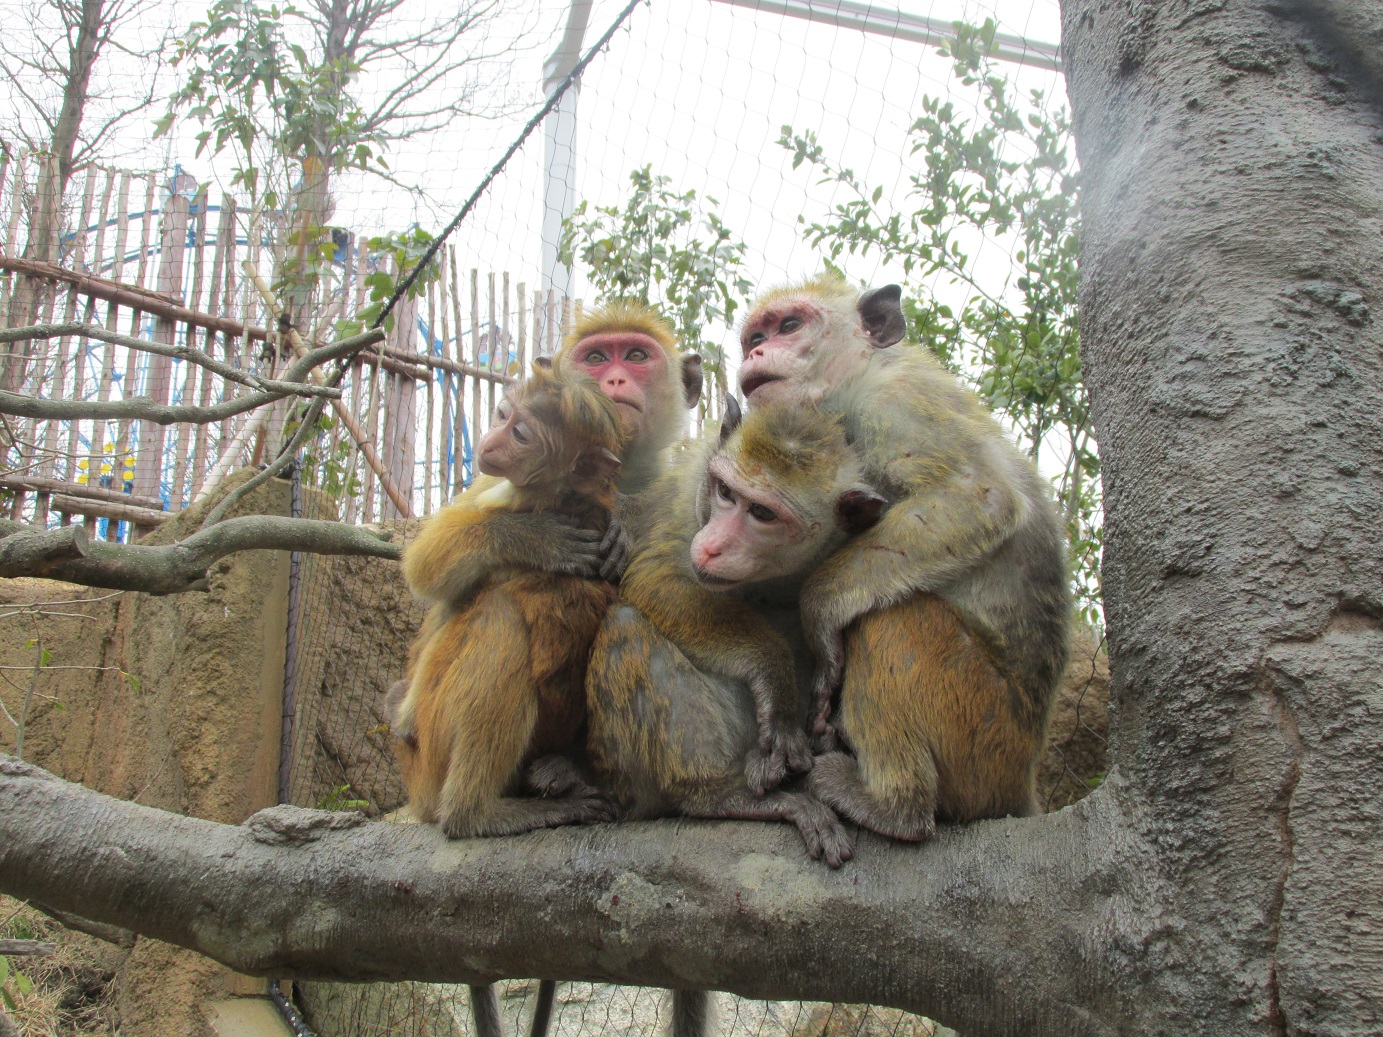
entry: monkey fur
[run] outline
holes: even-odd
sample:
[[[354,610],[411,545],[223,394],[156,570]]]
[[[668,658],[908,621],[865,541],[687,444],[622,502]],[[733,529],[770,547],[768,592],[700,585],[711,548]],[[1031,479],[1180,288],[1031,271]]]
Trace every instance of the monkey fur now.
[[[891,505],[877,524],[847,542],[810,575],[800,597],[803,626],[817,660],[813,728],[827,746],[842,749],[816,758],[809,787],[845,817],[898,839],[922,840],[932,833],[936,816],[960,821],[1035,811],[1033,781],[1054,690],[1066,661],[1070,606],[1064,539],[1046,485],[979,402],[922,349],[899,346],[906,328],[896,284],[860,295],[837,278],[821,278],[764,295],[748,314],[740,335],[744,356],[738,378],[752,408],[782,401],[840,415],[866,479]],[[833,694],[839,688],[839,709],[832,721]]]

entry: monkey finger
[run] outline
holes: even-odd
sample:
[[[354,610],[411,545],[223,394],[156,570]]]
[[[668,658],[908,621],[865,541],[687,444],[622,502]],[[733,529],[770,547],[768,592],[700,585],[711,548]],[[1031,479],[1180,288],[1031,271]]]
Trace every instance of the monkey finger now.
[[[756,746],[746,756],[744,768],[745,779],[751,790],[757,796],[762,796],[782,783],[787,773],[785,759],[781,753],[767,752]]]
[[[618,820],[619,812],[615,802],[598,793],[590,796],[583,795],[574,798],[581,808],[580,823],[593,823],[612,822]]]
[[[601,578],[612,581],[619,581],[627,567],[632,545],[626,529],[618,519],[612,519],[609,527],[599,546],[599,550],[604,559],[600,571]]]
[[[810,743],[804,731],[788,729],[780,732],[775,749],[782,757],[787,771],[793,773],[806,773],[812,770],[814,763],[814,757]]]

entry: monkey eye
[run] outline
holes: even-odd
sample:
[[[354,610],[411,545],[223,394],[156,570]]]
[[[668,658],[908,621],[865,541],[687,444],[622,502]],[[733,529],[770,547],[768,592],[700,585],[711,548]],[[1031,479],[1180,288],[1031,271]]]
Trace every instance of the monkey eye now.
[[[719,498],[729,503],[733,503],[735,499],[734,493],[726,483],[718,479],[715,482],[716,493]]]
[[[495,415],[495,420],[501,423],[508,420],[510,413],[510,408],[507,402],[502,400],[496,408]]]
[[[598,349],[593,349],[585,353],[581,359],[581,363],[587,365],[597,365],[605,363],[608,359],[605,353]]]
[[[760,344],[766,340],[766,334],[762,332],[753,332],[748,339],[748,343],[751,347]]]
[[[787,317],[782,322],[779,329],[780,333],[788,334],[797,330],[803,326],[803,322],[800,318],[794,317]]]
[[[650,355],[647,350],[641,347],[633,347],[625,355],[625,361],[635,363],[642,363],[647,361]]]
[[[525,423],[519,422],[512,427],[512,433],[515,440],[520,444],[525,445],[529,443],[531,439],[531,431]]]
[[[749,514],[759,522],[768,523],[779,521],[777,514],[770,509],[760,504],[751,504],[748,508]]]

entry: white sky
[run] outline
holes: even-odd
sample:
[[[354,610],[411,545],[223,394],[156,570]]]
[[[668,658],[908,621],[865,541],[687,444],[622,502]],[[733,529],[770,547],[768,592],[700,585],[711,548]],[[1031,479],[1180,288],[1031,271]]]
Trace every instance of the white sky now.
[[[816,130],[826,151],[854,169],[868,183],[900,197],[906,185],[905,134],[926,93],[945,96],[952,90],[948,62],[929,47],[703,0],[657,0],[639,6],[584,77],[579,104],[577,196],[601,205],[624,201],[630,171],[644,164],[671,178],[671,188],[715,197],[725,222],[749,245],[748,279],[757,286],[816,273],[821,261],[799,234],[798,214],[814,219],[824,215],[835,195],[807,166],[791,171],[789,153],[775,144],[782,125]],[[337,218],[355,208],[362,223],[416,220],[434,231],[450,219],[535,109],[529,107],[520,118],[469,126],[454,140],[396,151],[392,162],[401,177],[424,184],[436,206],[378,209],[374,193],[353,196],[341,185]],[[534,285],[540,247],[543,140],[539,129],[455,235],[462,264],[510,272]],[[1059,11],[1055,0],[1001,0],[1000,30],[1053,44],[1059,39]],[[943,19],[983,20],[993,5],[962,0],[903,3],[904,10]],[[539,100],[540,67],[550,43],[518,57],[509,82]],[[1037,87],[1065,102],[1059,74],[1004,64],[1023,92]],[[613,22],[626,0],[597,0],[587,34],[587,47]],[[846,263],[851,274],[869,281],[888,275],[870,262]],[[564,5],[548,16],[555,27],[564,22]]]

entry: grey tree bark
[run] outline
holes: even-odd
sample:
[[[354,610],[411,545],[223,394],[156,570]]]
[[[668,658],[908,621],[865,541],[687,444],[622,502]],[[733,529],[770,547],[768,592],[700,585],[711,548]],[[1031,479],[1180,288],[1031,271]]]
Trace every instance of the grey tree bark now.
[[[1111,753],[1134,796],[1126,819],[1155,851],[1148,872],[1175,889],[1179,915],[1139,955],[1158,964],[1175,1003],[1162,1006],[1165,1021],[1209,1033],[1378,1033],[1383,998],[1383,833],[1379,775],[1383,730],[1383,565],[1378,546],[1383,499],[1383,338],[1374,310],[1383,296],[1383,94],[1377,69],[1383,6],[1340,1],[1135,3],[1077,0],[1063,4],[1063,47],[1083,175],[1082,334],[1104,470],[1107,543],[1104,559],[1105,606],[1115,694]]]
[[[403,545],[393,541],[391,532],[330,521],[258,515],[218,521],[176,543],[156,546],[88,540],[82,524],[46,531],[0,518],[0,577],[41,577],[97,587],[157,594],[208,590],[208,568],[224,556],[246,550],[276,550],[400,559]]]
[[[1105,467],[1106,612],[1114,675],[1112,774],[1091,798],[1051,816],[947,828],[921,848],[862,838],[855,860],[834,874],[804,859],[786,827],[725,822],[602,826],[448,844],[431,827],[364,824],[342,816],[278,807],[235,829],[104,799],[11,761],[0,763],[0,890],[194,948],[245,971],[320,977],[479,981],[521,975],[725,989],[756,997],[871,1001],[921,1012],[966,1032],[990,1034],[1359,1034],[1383,1029],[1383,797],[1379,794],[1383,739],[1383,341],[1373,309],[1383,294],[1383,89],[1379,89],[1380,5],[1210,0],[1067,0],[1063,44],[1085,181],[1082,319],[1086,362]]]

